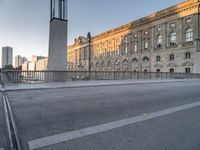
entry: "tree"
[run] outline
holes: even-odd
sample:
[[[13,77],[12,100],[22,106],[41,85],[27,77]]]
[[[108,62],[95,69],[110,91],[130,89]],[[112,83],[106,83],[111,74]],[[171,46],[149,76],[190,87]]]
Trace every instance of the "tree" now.
[[[7,65],[2,69],[5,70],[14,70],[14,69],[13,65],[9,64],[11,65]]]
[[[15,68],[15,70],[22,70],[22,65],[20,66]]]

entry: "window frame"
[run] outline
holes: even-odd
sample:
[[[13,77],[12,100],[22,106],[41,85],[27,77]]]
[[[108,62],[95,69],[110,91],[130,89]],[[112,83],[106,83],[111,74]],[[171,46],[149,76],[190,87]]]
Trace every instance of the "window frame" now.
[[[161,61],[161,57],[160,56],[156,56],[156,61],[159,62]]]
[[[173,43],[176,44],[177,42],[177,33],[176,32],[172,32],[170,35],[170,46],[172,42]]]
[[[156,43],[157,48],[158,47],[162,47],[163,39],[162,35],[158,35],[160,36],[157,36]]]
[[[188,28],[185,32],[185,41],[188,42],[192,42],[193,40],[193,29],[192,28]]]
[[[185,59],[191,59],[191,53],[190,52],[186,52],[185,55]]]
[[[175,59],[175,55],[174,54],[170,54],[170,61],[176,60]]]
[[[144,48],[146,51],[149,47],[149,43],[150,42],[146,41],[144,43]]]

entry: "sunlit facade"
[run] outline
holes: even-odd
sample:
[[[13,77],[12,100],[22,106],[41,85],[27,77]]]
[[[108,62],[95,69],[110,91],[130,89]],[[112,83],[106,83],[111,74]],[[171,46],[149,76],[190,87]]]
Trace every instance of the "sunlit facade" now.
[[[88,38],[80,36],[79,38],[75,39],[74,43],[68,47],[67,57],[68,65],[66,69],[76,71],[88,71],[90,66],[92,71],[136,71],[159,72],[177,72],[196,73],[200,73],[200,45],[199,40],[200,36],[199,25],[200,20],[199,14],[200,2],[197,0],[188,0],[174,6],[155,13],[153,13],[148,16],[121,26],[92,37],[90,43]]]

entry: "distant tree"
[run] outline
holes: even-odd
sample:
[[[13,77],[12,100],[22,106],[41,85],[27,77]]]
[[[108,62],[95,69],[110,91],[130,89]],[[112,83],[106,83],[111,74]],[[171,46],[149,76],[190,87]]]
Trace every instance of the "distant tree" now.
[[[7,65],[2,69],[5,70],[14,70],[14,69],[13,65],[9,64],[11,65]]]
[[[15,68],[15,70],[22,70],[22,65],[20,66]]]

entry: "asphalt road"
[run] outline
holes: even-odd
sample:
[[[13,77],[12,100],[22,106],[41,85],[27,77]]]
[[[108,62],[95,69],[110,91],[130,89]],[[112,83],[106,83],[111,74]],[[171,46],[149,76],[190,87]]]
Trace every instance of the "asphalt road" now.
[[[7,150],[8,150],[9,146],[7,130],[5,120],[4,108],[2,96],[2,93],[0,93],[0,98],[1,96],[0,103],[0,150],[2,149]]]
[[[55,135],[51,143],[54,143],[57,139],[57,135],[59,134],[95,126],[130,118],[138,116],[147,116],[151,113],[163,110],[193,103],[200,102],[200,81],[194,81],[167,83],[153,83],[133,85],[94,87],[56,89],[40,90],[18,91],[8,92],[8,98],[12,107],[20,139],[24,149],[29,149],[29,143],[34,140],[46,137],[46,139],[51,136]],[[84,136],[87,133],[81,133],[82,137],[64,141],[56,144],[50,144],[44,147],[38,147],[39,150],[132,150],[130,149],[139,150],[200,150],[200,106],[196,106],[185,110],[180,111],[134,123],[118,128],[114,128],[106,131]]]

